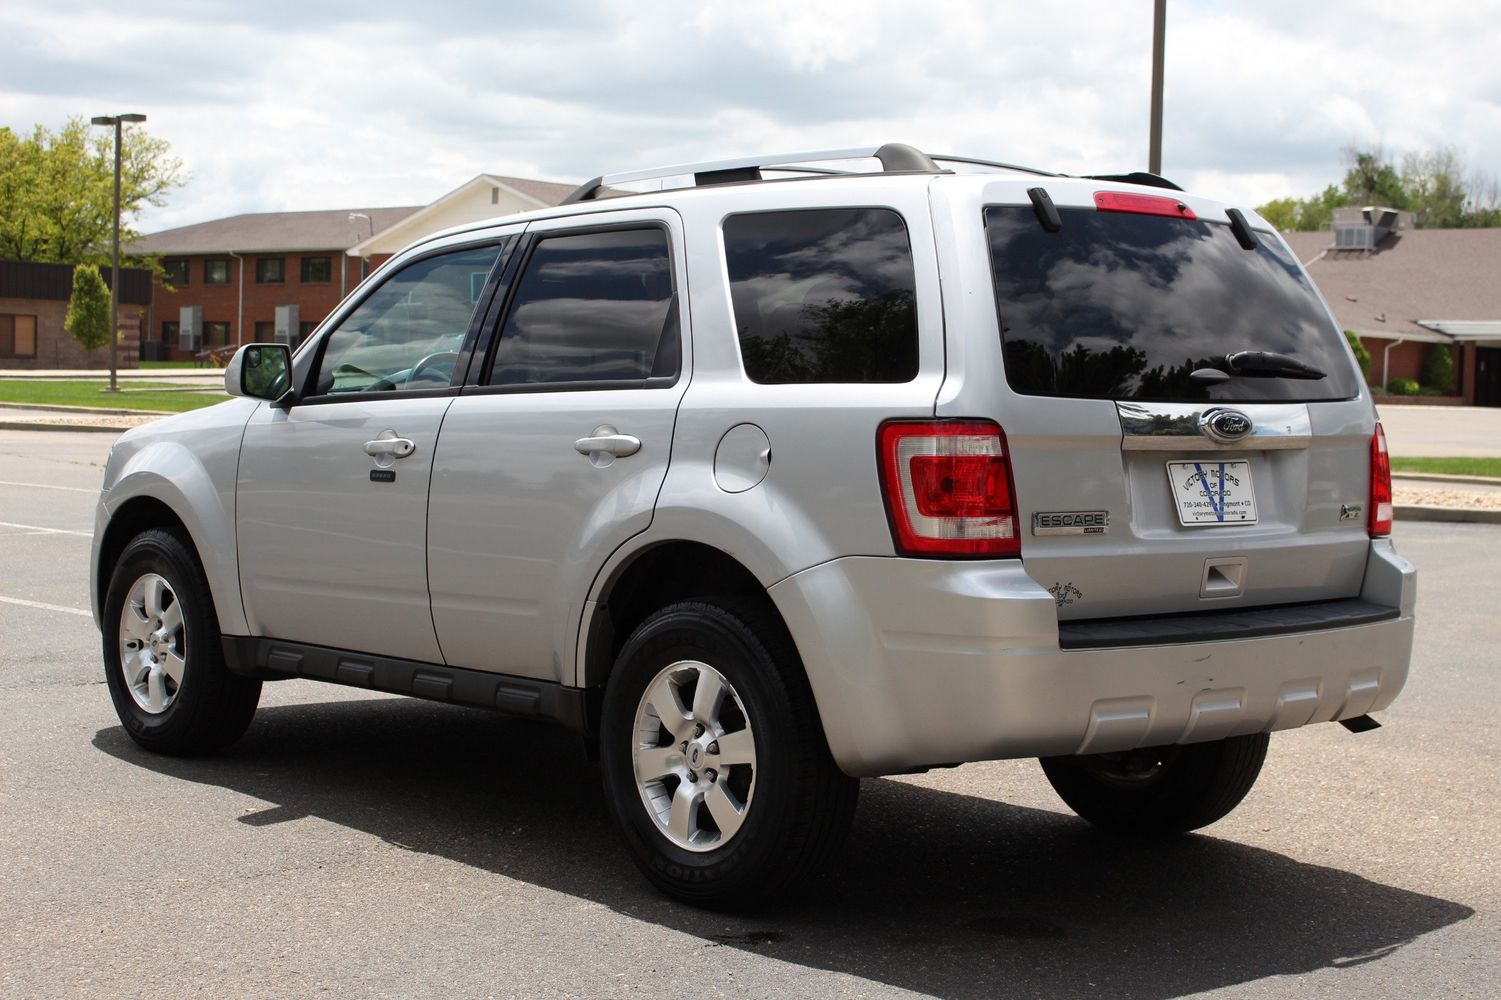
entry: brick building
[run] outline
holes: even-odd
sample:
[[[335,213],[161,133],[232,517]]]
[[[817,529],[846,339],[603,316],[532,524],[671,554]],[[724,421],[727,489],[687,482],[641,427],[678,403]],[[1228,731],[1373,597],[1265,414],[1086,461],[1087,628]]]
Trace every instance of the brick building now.
[[[191,359],[204,350],[256,341],[300,342],[363,278],[360,261],[346,255],[349,247],[418,210],[416,206],[244,214],[150,234],[131,246],[128,253],[161,255],[169,286],[158,281],[145,323],[141,349],[144,359]]]
[[[111,355],[107,347],[88,352],[63,327],[72,290],[73,265],[0,261],[0,370],[51,369],[108,369]],[[135,368],[138,362],[137,341],[143,316],[149,306],[152,292],[151,272],[122,267],[117,319],[120,341],[117,357],[118,368]],[[110,282],[110,269],[102,268],[105,283]]]
[[[1321,290],[1342,327],[1357,333],[1371,355],[1370,384],[1381,388],[1397,378],[1417,380],[1431,351],[1448,350],[1454,363],[1456,394],[1464,404],[1501,406],[1501,229],[1409,229],[1404,213],[1342,209],[1336,212],[1332,231],[1284,233],[1285,237]]]
[[[214,348],[260,341],[300,342],[368,274],[408,243],[452,226],[559,204],[575,186],[482,173],[427,206],[245,214],[151,234],[129,247],[129,253],[161,255],[169,286],[158,282],[145,325],[141,355],[147,359],[188,359]]]

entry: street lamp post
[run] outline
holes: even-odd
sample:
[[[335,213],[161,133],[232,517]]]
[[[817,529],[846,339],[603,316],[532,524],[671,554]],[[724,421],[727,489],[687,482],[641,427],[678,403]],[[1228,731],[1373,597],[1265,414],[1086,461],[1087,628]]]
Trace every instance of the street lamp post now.
[[[369,224],[369,238],[373,239],[373,220],[369,214],[357,212],[350,212],[348,216],[348,221],[352,222],[358,219],[363,219]],[[362,268],[361,275],[362,279],[368,276],[369,272],[369,257],[362,257]]]
[[[118,315],[120,272],[121,168],[122,140],[122,123],[139,123],[147,120],[144,114],[128,113],[111,116],[96,116],[91,119],[91,124],[114,127],[113,238],[112,261],[112,275],[110,287],[110,319],[111,329],[110,352],[110,379],[108,391],[117,393],[118,339]]]
[[[1160,176],[1161,170],[1164,57],[1164,45],[1166,10],[1166,0],[1154,0],[1153,49],[1149,133],[1149,172]]]

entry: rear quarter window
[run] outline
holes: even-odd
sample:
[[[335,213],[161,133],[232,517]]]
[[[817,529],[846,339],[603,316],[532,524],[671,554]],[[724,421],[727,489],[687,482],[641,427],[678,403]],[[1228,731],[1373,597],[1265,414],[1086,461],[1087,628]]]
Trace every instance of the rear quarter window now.
[[[1155,401],[1311,401],[1355,398],[1360,388],[1341,334],[1285,247],[1268,234],[1261,234],[1257,249],[1242,249],[1227,225],[1153,216],[1065,208],[1059,232],[1046,232],[1029,207],[987,207],[985,216],[1007,379],[1013,391],[1029,395]],[[1213,384],[1189,377],[1196,369],[1224,367],[1226,356],[1243,350],[1285,354],[1326,373],[1322,380],[1238,376]]]
[[[909,237],[901,215],[889,209],[858,208],[783,211],[729,216],[722,225],[734,318],[744,368],[751,381],[766,384],[813,383],[898,383],[913,380],[918,368],[918,341],[915,305],[915,274]]]

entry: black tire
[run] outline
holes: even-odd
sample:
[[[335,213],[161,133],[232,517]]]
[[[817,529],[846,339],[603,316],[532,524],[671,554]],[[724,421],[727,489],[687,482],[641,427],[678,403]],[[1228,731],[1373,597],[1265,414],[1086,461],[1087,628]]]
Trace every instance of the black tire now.
[[[1082,818],[1109,832],[1133,836],[1183,833],[1211,824],[1231,812],[1250,791],[1263,765],[1270,740],[1268,734],[1254,734],[1214,742],[1142,749],[1112,754],[1042,758],[1040,763],[1053,788],[1069,807]]]
[[[209,586],[193,548],[176,534],[165,529],[152,529],[135,536],[122,552],[112,572],[103,608],[103,651],[106,679],[117,714],[129,736],[145,749],[172,755],[194,755],[218,751],[236,741],[249,726],[259,701],[261,681],[231,674],[225,666],[216,614]],[[163,710],[153,711],[134,696],[121,659],[132,655],[122,648],[121,621],[123,614],[137,614],[142,621],[152,617],[142,609],[127,610],[127,602],[135,585],[151,574],[162,578],[167,588],[159,603],[165,608],[180,607],[181,629],[171,630],[164,647],[182,656],[181,683],[160,677],[162,699],[171,698]],[[133,673],[139,670],[141,660],[131,659]]]
[[[857,801],[858,781],[842,773],[830,755],[813,698],[791,639],[779,621],[747,602],[717,599],[674,603],[649,616],[624,644],[606,688],[601,725],[601,753],[606,797],[614,820],[633,859],[651,882],[668,895],[691,904],[715,908],[752,907],[793,896],[815,879],[847,836]],[[644,737],[637,734],[637,714],[649,686],[676,663],[708,664],[728,683],[736,700],[726,699],[719,718],[734,716],[722,732],[739,726],[753,730],[755,762],[742,822],[727,838],[709,818],[708,845],[692,851],[674,843],[637,784],[634,755]],[[744,771],[725,767],[725,781],[744,780]],[[671,730],[663,724],[659,738],[667,751]],[[670,776],[658,788],[677,789]]]

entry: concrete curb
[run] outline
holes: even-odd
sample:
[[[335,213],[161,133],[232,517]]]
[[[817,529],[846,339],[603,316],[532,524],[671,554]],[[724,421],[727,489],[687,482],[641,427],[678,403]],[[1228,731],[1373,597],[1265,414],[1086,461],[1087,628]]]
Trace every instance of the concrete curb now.
[[[57,404],[40,404],[0,402],[0,410],[7,409],[34,410],[38,411],[103,416],[163,416],[170,415],[171,411],[159,411],[76,406]]]
[[[0,420],[0,430],[27,431],[53,431],[107,433],[118,435],[132,428],[127,427],[85,424],[72,424],[44,423],[28,421],[12,421]]]
[[[1456,508],[1415,505],[1395,505],[1394,510],[1394,518],[1399,521],[1501,524],[1501,510],[1486,510],[1470,508]]]
[[[1435,473],[1409,472],[1393,472],[1392,477],[1394,481],[1398,480],[1495,486],[1501,487],[1501,478],[1484,476],[1439,474]]]

